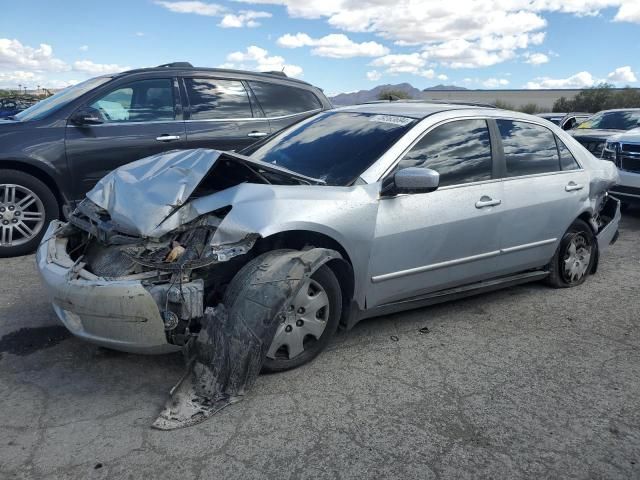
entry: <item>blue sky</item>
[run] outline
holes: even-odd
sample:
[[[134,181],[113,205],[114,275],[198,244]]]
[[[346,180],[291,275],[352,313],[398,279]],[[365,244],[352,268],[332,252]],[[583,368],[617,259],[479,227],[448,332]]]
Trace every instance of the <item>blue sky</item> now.
[[[246,0],[234,1],[112,0],[108,2],[4,0],[0,20],[0,87],[16,88],[18,84],[34,88],[39,85],[57,88],[100,74],[182,60],[198,65],[253,69],[279,69],[320,86],[330,94],[370,88],[378,84],[408,82],[420,89],[442,83],[474,88],[582,88],[604,81],[619,85],[640,86],[640,0],[407,0]]]

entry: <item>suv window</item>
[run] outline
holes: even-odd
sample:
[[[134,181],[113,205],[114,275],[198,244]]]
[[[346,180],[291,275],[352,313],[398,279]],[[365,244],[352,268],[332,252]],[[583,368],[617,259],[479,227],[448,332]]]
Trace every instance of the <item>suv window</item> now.
[[[273,117],[282,116],[305,112],[313,110],[320,109],[322,106],[318,99],[312,92],[299,88],[263,82],[251,82],[249,84],[262,108],[267,117]]]
[[[576,170],[580,168],[580,167],[575,158],[571,152],[561,140],[556,135],[556,140],[560,157],[561,168],[563,171],[568,170]]]
[[[501,134],[506,162],[506,176],[511,177],[559,171],[560,167],[558,151],[553,133],[546,128],[532,123],[508,120],[497,120],[498,128]]]
[[[192,120],[240,118],[252,118],[252,112],[247,91],[240,80],[226,80],[207,78],[185,78],[184,81],[190,105]]]
[[[460,184],[492,179],[492,160],[490,136],[486,120],[460,120],[450,122],[436,128],[424,136],[400,161],[397,170],[412,167],[419,167],[430,168],[440,173],[440,186]]]
[[[101,114],[106,123],[126,122],[165,121],[175,120],[175,114],[172,79],[154,79],[137,81],[115,89],[92,104],[91,107],[97,109]]]

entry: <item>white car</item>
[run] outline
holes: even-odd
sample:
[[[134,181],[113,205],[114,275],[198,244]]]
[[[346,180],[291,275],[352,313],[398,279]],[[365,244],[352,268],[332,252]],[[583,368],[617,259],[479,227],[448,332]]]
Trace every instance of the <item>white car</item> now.
[[[619,183],[610,189],[611,194],[617,197],[621,200],[623,208],[633,204],[640,205],[640,128],[636,128],[625,132],[614,135],[607,140],[602,154],[602,158],[614,162],[618,169],[619,173]]]

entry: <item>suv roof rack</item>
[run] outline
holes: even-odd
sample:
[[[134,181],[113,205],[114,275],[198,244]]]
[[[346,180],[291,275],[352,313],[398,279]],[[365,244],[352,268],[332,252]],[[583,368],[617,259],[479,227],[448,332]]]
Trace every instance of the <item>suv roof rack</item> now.
[[[263,73],[268,74],[275,75],[283,77],[288,78],[288,77],[284,71],[263,71],[265,72],[260,72]]]
[[[157,68],[164,68],[162,67],[169,68],[193,68],[192,64],[188,62],[172,62],[166,64],[158,65]]]

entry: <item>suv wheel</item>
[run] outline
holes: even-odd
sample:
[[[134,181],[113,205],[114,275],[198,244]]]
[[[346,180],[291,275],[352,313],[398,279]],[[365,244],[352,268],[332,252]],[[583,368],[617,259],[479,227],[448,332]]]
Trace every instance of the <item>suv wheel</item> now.
[[[47,224],[58,217],[59,211],[58,202],[53,194],[43,182],[32,176],[23,172],[14,170],[0,170],[0,257],[8,257],[27,254],[33,252],[39,244],[46,230]]]
[[[582,284],[592,270],[595,261],[597,256],[597,246],[596,239],[591,229],[588,224],[581,220],[576,220],[569,228],[563,237],[557,250],[550,264],[550,274],[547,280],[549,284],[557,288],[562,288],[573,287]]]

